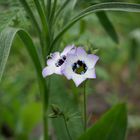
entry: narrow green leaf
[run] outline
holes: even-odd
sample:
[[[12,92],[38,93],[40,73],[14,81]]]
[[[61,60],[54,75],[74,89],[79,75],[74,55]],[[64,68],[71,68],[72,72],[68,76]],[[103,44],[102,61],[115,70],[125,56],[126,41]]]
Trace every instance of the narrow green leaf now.
[[[10,51],[15,35],[18,34],[23,42],[31,58],[32,59],[35,66],[35,70],[36,70],[39,82],[40,88],[41,90],[46,91],[47,91],[47,89],[46,85],[45,80],[42,76],[41,71],[42,73],[42,68],[39,57],[37,53],[36,49],[33,43],[31,38],[30,38],[29,34],[24,31],[25,30],[13,28],[9,27],[5,28],[0,34],[0,80],[1,80],[7,61]]]
[[[49,19],[51,11],[51,6],[52,8],[51,4],[52,0],[47,0],[47,15],[48,19]]]
[[[71,19],[67,25],[63,27],[63,28],[56,36],[54,40],[51,45],[51,47],[54,46],[54,45],[61,37],[64,33],[78,21],[84,17],[93,13],[99,12],[102,11],[119,11],[134,12],[140,12],[140,4],[125,3],[121,2],[109,2],[105,3],[97,4],[90,6],[78,14],[78,15]]]
[[[30,17],[32,21],[32,22],[35,26],[39,34],[41,34],[41,31],[38,23],[30,7],[26,1],[27,0],[19,0],[20,2],[23,6],[27,13]]]
[[[101,24],[110,37],[114,42],[118,44],[119,42],[118,36],[116,31],[113,25],[109,19],[106,13],[104,12],[97,12],[96,14]]]
[[[47,36],[48,33],[48,25],[47,20],[45,14],[45,10],[44,12],[39,1],[38,0],[34,0],[34,2],[36,6],[37,10],[41,20],[43,28],[43,31],[44,29]]]
[[[56,11],[55,18],[54,17],[55,21],[56,21],[56,20],[59,16],[60,14],[70,1],[71,0],[66,0],[58,10]]]
[[[101,119],[85,132],[78,140],[124,140],[125,138],[127,126],[127,113],[125,104],[119,104],[115,106],[110,110],[106,113],[105,114]]]
[[[51,11],[50,20],[51,24],[54,17],[56,11],[57,1],[58,0],[54,0],[53,6]]]

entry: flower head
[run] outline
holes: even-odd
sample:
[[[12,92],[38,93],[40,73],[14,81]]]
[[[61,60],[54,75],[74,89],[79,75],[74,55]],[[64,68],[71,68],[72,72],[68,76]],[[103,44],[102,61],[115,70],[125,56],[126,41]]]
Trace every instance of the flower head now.
[[[68,54],[67,57],[67,58],[64,65],[63,65],[61,69],[62,69],[62,73],[70,80],[71,79],[75,82],[76,86],[79,86],[82,82],[88,78],[92,79],[95,78],[96,78],[95,69],[95,65],[99,58],[99,57],[93,54],[87,54],[83,48],[82,47],[78,47],[75,52],[75,53]]]
[[[45,77],[51,75],[55,73],[56,74],[62,75],[61,68],[63,66],[67,56],[67,54],[70,54],[75,52],[76,48],[73,44],[72,46],[68,46],[64,49],[62,53],[56,52],[50,55],[50,57],[47,61],[47,66],[43,69],[42,73],[43,77]]]

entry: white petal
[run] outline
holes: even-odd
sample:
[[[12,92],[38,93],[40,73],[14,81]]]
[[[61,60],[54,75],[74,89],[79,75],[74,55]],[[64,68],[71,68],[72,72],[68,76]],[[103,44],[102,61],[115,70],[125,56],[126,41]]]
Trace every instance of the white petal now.
[[[83,75],[73,74],[72,77],[73,81],[74,81],[76,86],[78,87],[85,79],[86,81],[85,75],[84,77],[84,73]]]
[[[60,58],[60,53],[58,52],[54,52],[56,53],[53,53],[52,59],[55,60]]]
[[[77,56],[78,55],[72,54],[68,54],[66,58],[66,63],[69,63],[69,65],[72,65],[79,60]]]
[[[62,75],[61,68],[62,67],[56,67],[55,70],[55,74],[57,74]]]
[[[56,53],[51,54],[51,58],[47,60],[47,65],[50,66],[54,66],[56,62],[60,59],[60,53],[58,52],[54,52]]]
[[[61,69],[62,75],[63,73],[65,77],[66,75],[66,77],[69,81],[72,77],[73,72],[74,73],[72,69],[72,65],[69,60],[68,62],[66,62],[62,65]]]
[[[49,76],[50,75],[54,73],[54,69],[51,67],[45,67],[42,72],[43,77]]]
[[[49,59],[48,58],[47,63],[48,66],[56,64],[54,63],[56,62],[52,59]]]
[[[87,78],[91,78],[90,79],[96,78],[95,69],[93,67],[92,69],[88,69],[85,74],[86,79]]]
[[[69,46],[65,47],[65,48],[61,54],[61,56],[66,55],[69,53],[74,53],[76,49],[77,48],[73,45]]]
[[[85,50],[81,47],[78,47],[76,51],[76,53],[77,57],[81,60],[85,60],[83,59],[86,58],[87,54]]]
[[[97,62],[99,58],[99,57],[93,54],[88,54],[85,60],[86,60],[85,63],[87,64],[88,68],[93,68]]]

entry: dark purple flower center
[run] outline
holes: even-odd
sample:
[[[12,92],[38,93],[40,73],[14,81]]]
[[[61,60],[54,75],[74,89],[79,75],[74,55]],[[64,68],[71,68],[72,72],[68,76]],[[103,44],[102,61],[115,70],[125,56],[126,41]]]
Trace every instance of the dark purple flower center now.
[[[66,56],[65,55],[63,56],[59,59],[58,60],[55,64],[57,68],[58,67],[61,66],[65,61],[66,60]]]
[[[88,68],[86,64],[85,65],[84,61],[79,60],[73,64],[72,69],[76,74],[80,74],[80,75],[84,74],[87,70]]]

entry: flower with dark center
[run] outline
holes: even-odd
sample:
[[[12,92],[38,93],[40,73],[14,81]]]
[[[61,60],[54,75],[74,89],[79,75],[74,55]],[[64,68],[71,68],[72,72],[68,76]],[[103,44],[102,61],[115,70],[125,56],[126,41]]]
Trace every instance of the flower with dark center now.
[[[74,45],[70,46],[68,46],[64,49],[62,53],[57,52],[53,53],[48,57],[47,62],[47,66],[43,69],[42,73],[43,77],[45,77],[51,75],[55,73],[56,74],[62,75],[61,68],[61,67],[65,62],[67,54],[74,53],[76,49]]]
[[[66,60],[66,56],[65,55],[63,56],[55,63],[56,67],[60,67],[65,61]]]
[[[78,47],[75,52],[76,53],[68,54],[64,64],[62,67],[62,72],[67,78],[68,79],[70,80],[71,79],[75,82],[76,86],[79,86],[83,81],[87,79],[87,78],[92,79],[96,78],[95,69],[95,65],[99,58],[99,57],[93,54],[87,54],[83,48],[82,47]]]
[[[79,74],[83,74],[87,71],[87,67],[85,63],[83,61],[79,60],[73,64],[72,69],[75,73]]]

